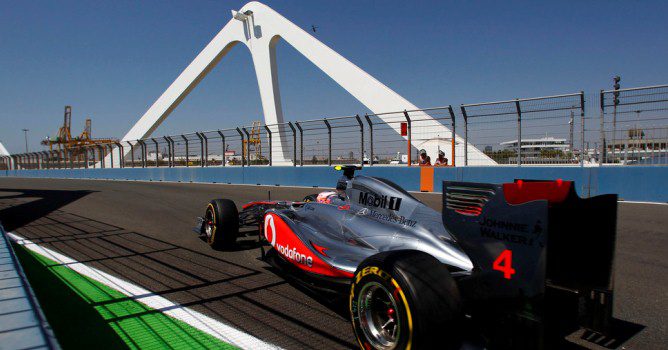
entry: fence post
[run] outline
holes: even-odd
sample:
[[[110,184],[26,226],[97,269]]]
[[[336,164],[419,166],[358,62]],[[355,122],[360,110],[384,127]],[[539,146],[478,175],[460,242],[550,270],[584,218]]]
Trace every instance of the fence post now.
[[[462,104],[460,107],[464,121],[464,165],[468,167],[468,119],[465,107]]]
[[[244,147],[244,137],[242,132],[237,126],[236,130],[239,134],[241,138],[242,157],[241,158],[242,162],[242,167],[246,166],[245,165]]]
[[[363,123],[359,115],[356,115],[355,117],[359,125],[360,129],[360,135],[361,139],[360,143],[361,149],[360,164],[363,168],[364,162],[364,132]]]
[[[119,168],[124,168],[125,166],[125,159],[124,148],[121,142],[115,142],[119,151]]]
[[[204,140],[204,166],[207,167],[208,167],[208,137],[203,132],[199,133],[201,134]]]
[[[451,105],[450,106],[449,104],[448,109],[451,119],[451,165],[454,167],[456,163],[455,162],[456,154],[455,150],[456,146],[456,137],[455,128],[456,124],[455,119],[455,115],[453,109]]]
[[[331,166],[332,164],[332,130],[331,126],[329,122],[325,117],[323,120],[328,130],[328,165]]]
[[[226,166],[226,160],[225,156],[226,150],[226,146],[225,137],[221,130],[217,130],[217,132],[221,138],[222,156],[221,163],[222,161],[222,166]]]
[[[605,153],[605,142],[604,119],[604,90],[600,90],[600,136],[599,147],[600,153],[598,161],[599,162],[599,166],[603,165],[604,161]]]
[[[409,167],[411,166],[412,162],[411,148],[412,144],[411,139],[412,135],[411,128],[411,120],[407,111],[405,109],[404,112],[403,112],[407,122],[407,162]]]
[[[264,127],[267,133],[269,140],[269,166],[272,166],[272,133],[270,129],[267,125],[264,125]]]
[[[303,166],[304,164],[303,153],[304,153],[303,144],[303,130],[299,122],[295,122],[295,124],[297,127],[299,131],[300,137],[299,136],[300,144],[300,166]]]
[[[369,126],[369,130],[370,136],[369,140],[370,144],[370,146],[369,166],[373,165],[374,154],[373,135],[373,125],[368,115],[369,114],[365,114],[365,119],[366,119]]]
[[[110,165],[111,165],[110,168],[114,169],[114,161],[113,150],[113,146],[112,144],[108,144],[109,149],[110,161],[111,162]],[[77,159],[79,158],[77,155]]]
[[[522,133],[521,114],[520,102],[516,98],[515,103],[517,111],[517,123],[518,121],[517,128],[517,134],[518,138],[517,145],[517,166],[521,166],[521,158],[522,154],[521,150],[522,140]]]
[[[292,131],[293,135],[293,166],[296,166],[297,161],[296,156],[296,131],[292,123],[290,122],[288,122],[288,124]]]
[[[204,150],[204,140],[200,133],[199,132],[195,132],[195,134],[198,138],[200,141],[200,167],[204,167],[204,161],[205,163],[204,157],[205,159]]]
[[[186,161],[185,163],[186,167],[189,167],[189,142],[187,138],[183,135],[180,135],[185,144],[185,149]]]
[[[581,121],[581,167],[584,167],[584,157],[586,156],[585,143],[585,98],[584,93],[582,90],[580,93],[581,115],[580,113]]]
[[[131,151],[131,167],[134,168],[135,168],[134,148],[134,144],[132,142],[128,141],[126,141],[130,147]]]
[[[203,132],[200,132],[199,134],[201,142],[201,154],[202,152],[201,166],[204,167],[208,166],[208,139]]]
[[[251,138],[250,134],[244,126],[242,130],[246,135],[245,148],[243,145],[244,145],[243,141],[242,141],[242,147],[245,151],[245,155],[248,159],[247,160],[247,166],[251,166],[250,146],[250,142]],[[243,140],[243,136],[242,134],[242,140]],[[244,153],[243,150],[242,153]]]

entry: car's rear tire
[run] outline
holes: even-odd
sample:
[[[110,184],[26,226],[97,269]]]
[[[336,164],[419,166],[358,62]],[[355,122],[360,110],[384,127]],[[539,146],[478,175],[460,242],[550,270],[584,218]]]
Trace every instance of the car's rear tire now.
[[[458,327],[462,320],[461,301],[458,288],[446,267],[433,257],[423,252],[404,250],[377,254],[368,258],[360,264],[352,281],[349,303],[352,324],[361,349],[444,349],[457,348],[460,344]]]
[[[239,216],[237,208],[234,202],[228,199],[213,199],[207,206],[204,218],[203,230],[209,245],[215,249],[228,249],[234,245],[238,236],[239,228]]]
[[[303,202],[316,202],[317,200],[317,194],[311,194],[306,196],[305,196],[302,201]]]

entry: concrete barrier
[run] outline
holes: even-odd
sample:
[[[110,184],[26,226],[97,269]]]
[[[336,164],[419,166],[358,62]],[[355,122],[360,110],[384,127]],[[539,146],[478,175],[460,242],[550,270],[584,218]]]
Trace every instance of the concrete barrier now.
[[[575,181],[578,193],[585,197],[608,193],[618,193],[621,199],[635,201],[668,202],[668,167],[655,166],[593,167],[538,166],[534,167],[476,167],[434,168],[434,191],[441,191],[440,181],[447,180],[500,183],[511,182],[515,179],[561,179]],[[280,167],[252,166],[250,167],[200,167],[97,169],[10,170],[0,172],[0,176],[40,178],[64,178],[186,182],[295,186],[331,187],[335,185],[338,174],[332,167],[320,166],[294,167]],[[375,166],[364,168],[360,173],[366,175],[383,177],[391,180],[410,191],[418,191],[420,187],[420,169],[416,167],[397,167]]]

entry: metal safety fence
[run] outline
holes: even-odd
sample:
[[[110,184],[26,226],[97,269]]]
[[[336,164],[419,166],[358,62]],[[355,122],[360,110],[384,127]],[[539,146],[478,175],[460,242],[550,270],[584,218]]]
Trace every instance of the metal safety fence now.
[[[648,165],[668,165],[668,85],[601,91],[599,95],[600,103],[600,138],[597,152],[602,155],[597,158],[601,164]]]
[[[76,148],[49,150],[0,157],[0,170],[15,169],[134,168],[154,167],[269,166],[283,165],[294,166],[357,164],[372,166],[395,165],[411,166],[425,162],[419,152],[424,149],[433,164],[452,166],[482,165],[497,166],[566,165],[668,165],[668,85],[602,91],[594,96],[582,92],[541,97],[420,109],[339,117],[314,119],[267,125],[257,122],[247,126],[84,146]]]

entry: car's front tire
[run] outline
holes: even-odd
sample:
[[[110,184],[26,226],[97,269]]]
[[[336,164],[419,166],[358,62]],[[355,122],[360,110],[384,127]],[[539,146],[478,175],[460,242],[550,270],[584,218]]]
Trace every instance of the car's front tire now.
[[[207,206],[204,218],[203,229],[208,244],[215,249],[228,249],[234,245],[238,236],[239,228],[239,216],[237,208],[234,202],[228,199],[213,199]]]
[[[352,281],[349,303],[352,324],[361,349],[446,349],[455,348],[460,345],[458,327],[462,317],[460,297],[458,287],[446,267],[433,257],[425,253],[407,250],[381,253],[368,258],[360,264]]]

